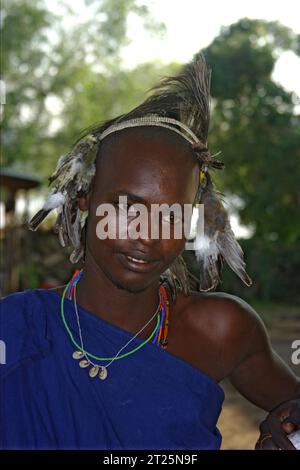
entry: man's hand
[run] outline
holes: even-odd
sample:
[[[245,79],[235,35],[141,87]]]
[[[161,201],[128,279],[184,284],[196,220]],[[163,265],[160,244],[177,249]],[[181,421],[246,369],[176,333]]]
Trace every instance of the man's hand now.
[[[296,450],[294,446],[287,437],[287,435],[299,429],[300,429],[300,398],[298,399],[294,399],[283,403],[270,412],[266,419],[260,424],[260,436],[255,447],[256,450],[276,450],[280,449],[285,450]]]

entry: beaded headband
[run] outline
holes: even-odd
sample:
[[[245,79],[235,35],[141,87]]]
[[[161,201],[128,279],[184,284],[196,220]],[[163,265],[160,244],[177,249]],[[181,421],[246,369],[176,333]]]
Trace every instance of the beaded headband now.
[[[181,122],[175,119],[159,116],[153,115],[149,115],[149,116],[132,119],[115,124],[112,125],[108,128],[100,135],[99,140],[103,140],[107,136],[112,133],[123,129],[128,128],[143,126],[155,126],[164,127],[176,132],[192,144],[195,143],[199,143],[199,139],[197,137],[192,131],[191,129]],[[172,126],[177,126],[186,132],[185,133],[179,130]]]

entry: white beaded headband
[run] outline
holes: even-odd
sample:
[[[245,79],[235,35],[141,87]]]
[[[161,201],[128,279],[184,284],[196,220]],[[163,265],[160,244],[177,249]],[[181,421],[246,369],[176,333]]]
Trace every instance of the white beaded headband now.
[[[123,129],[144,126],[154,126],[163,127],[171,130],[175,132],[180,135],[192,144],[201,143],[197,137],[188,126],[179,121],[175,119],[161,116],[149,115],[150,116],[141,117],[132,119],[115,124],[112,125],[100,134],[99,139],[101,141],[106,137],[111,134],[115,132],[119,131]],[[177,126],[184,130],[186,134],[182,132],[178,129],[172,126]]]

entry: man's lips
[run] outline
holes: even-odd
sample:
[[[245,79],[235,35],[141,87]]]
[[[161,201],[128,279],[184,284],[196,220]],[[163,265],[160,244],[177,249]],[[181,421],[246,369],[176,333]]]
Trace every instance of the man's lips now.
[[[130,256],[131,255],[126,255],[128,259],[129,258],[132,261],[145,264],[145,263],[149,263],[150,262],[142,259],[138,259]]]
[[[135,260],[144,262],[148,262],[148,263],[156,261],[155,259],[148,254],[144,253],[140,251],[129,251],[131,252],[127,252],[121,253]]]
[[[151,270],[155,268],[158,263],[158,260],[156,260],[151,257],[150,256],[140,252],[128,252],[126,253],[119,253],[120,260],[125,267],[133,271],[138,272],[146,272]]]

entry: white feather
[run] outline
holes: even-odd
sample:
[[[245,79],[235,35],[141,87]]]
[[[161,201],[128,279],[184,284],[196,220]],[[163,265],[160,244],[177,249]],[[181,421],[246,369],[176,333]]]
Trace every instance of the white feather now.
[[[211,257],[216,260],[218,258],[219,250],[215,240],[217,233],[216,235],[215,233],[213,238],[211,238],[206,235],[196,236],[195,243],[194,243],[197,261],[202,260],[208,258],[206,257]]]
[[[69,171],[69,175],[68,175],[70,178],[70,180],[73,176],[81,171],[83,165],[81,160],[77,160],[76,158],[76,160],[72,162]]]
[[[54,192],[56,193],[51,193],[48,197],[48,198],[43,208],[45,211],[50,210],[57,208],[61,206],[65,203],[65,196],[60,192]]]

